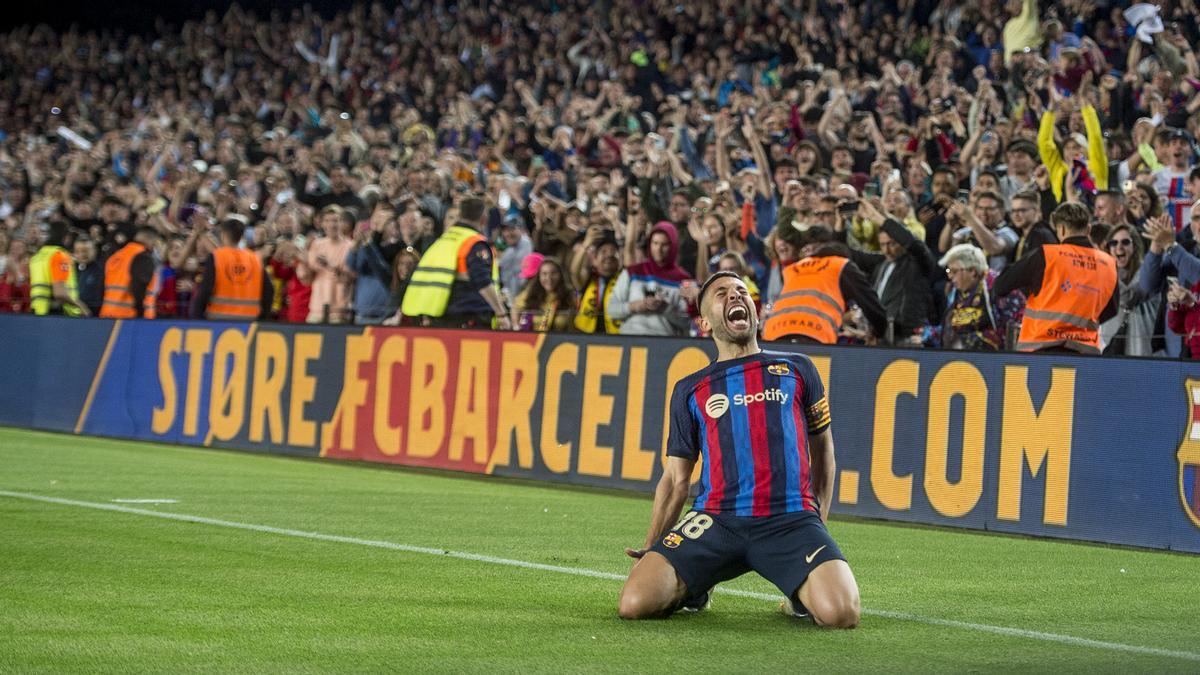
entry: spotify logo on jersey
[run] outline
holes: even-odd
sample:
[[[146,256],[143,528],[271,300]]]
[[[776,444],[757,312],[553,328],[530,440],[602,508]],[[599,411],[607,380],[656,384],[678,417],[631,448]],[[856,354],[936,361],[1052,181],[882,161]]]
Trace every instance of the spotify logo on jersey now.
[[[729,408],[729,398],[723,394],[716,394],[709,398],[705,405],[705,410],[710,417],[715,419],[721,417]]]
[[[778,389],[770,389],[752,394],[734,394],[731,405],[740,406],[747,406],[753,403],[769,402],[780,403],[786,405],[789,398],[788,394]],[[727,412],[731,404],[730,398],[723,394],[713,394],[705,404],[705,411],[713,419],[719,418]]]

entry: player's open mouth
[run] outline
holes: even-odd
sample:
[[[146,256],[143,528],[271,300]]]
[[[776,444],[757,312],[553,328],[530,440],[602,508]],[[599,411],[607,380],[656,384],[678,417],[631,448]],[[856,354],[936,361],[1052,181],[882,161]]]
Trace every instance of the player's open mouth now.
[[[748,308],[744,305],[739,303],[728,307],[725,316],[727,324],[732,330],[745,330],[750,328],[750,316]]]

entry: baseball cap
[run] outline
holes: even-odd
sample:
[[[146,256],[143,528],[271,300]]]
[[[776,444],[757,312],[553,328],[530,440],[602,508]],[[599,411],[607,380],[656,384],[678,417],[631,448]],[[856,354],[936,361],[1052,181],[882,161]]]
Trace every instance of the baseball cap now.
[[[528,280],[537,276],[539,268],[545,259],[544,255],[537,253],[531,253],[523,259],[521,269],[519,273],[520,278]]]

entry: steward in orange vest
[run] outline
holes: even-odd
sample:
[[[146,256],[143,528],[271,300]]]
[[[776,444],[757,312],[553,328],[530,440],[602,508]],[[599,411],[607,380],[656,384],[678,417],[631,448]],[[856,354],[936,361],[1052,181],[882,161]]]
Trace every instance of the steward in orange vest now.
[[[107,318],[155,318],[158,277],[152,251],[162,240],[161,234],[152,227],[143,226],[137,229],[133,240],[111,255],[105,263],[104,290],[102,305],[99,316]]]
[[[201,281],[196,291],[192,315],[209,319],[250,322],[269,315],[273,300],[274,289],[258,255],[253,252],[238,247],[245,230],[245,224],[240,217],[228,217],[220,225],[221,247],[214,250],[206,260]]]
[[[1060,205],[1051,216],[1051,223],[1056,229],[1061,244],[1048,244],[1007,268],[994,283],[993,291],[998,298],[1018,289],[1025,290],[1029,296],[1016,349],[1020,351],[1046,351],[1100,355],[1104,346],[1100,344],[1099,325],[1116,314],[1119,308],[1116,262],[1110,255],[1094,248],[1088,237],[1090,213],[1084,205],[1069,202]]]
[[[878,298],[862,270],[848,258],[850,252],[844,245],[825,244],[817,251],[782,270],[783,287],[780,295],[770,308],[763,325],[763,337],[764,341],[783,340],[805,343],[834,344],[837,340],[850,301],[857,302],[877,338],[886,333],[887,318]]]

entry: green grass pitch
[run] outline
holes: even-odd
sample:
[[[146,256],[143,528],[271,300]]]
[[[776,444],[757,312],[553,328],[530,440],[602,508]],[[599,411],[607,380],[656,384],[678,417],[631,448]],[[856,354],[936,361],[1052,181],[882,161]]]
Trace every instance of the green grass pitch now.
[[[752,574],[726,586],[767,596],[716,595],[710,611],[661,621],[623,623],[615,613],[619,580],[387,547],[395,543],[623,576],[630,566],[621,549],[642,542],[651,506],[648,497],[278,457],[0,429],[0,491],[72,500],[71,504],[0,495],[0,672],[350,671],[597,672],[1006,671],[1200,671],[1200,559],[1190,556],[833,518],[830,528],[859,577],[865,614],[857,631],[826,632],[777,613],[774,588]],[[88,507],[83,502],[229,522],[188,522]],[[320,533],[325,539],[232,526],[228,523]],[[114,504],[128,499],[174,499],[170,504]]]

